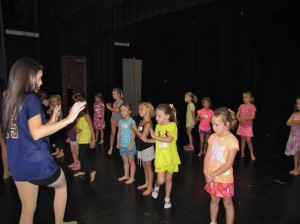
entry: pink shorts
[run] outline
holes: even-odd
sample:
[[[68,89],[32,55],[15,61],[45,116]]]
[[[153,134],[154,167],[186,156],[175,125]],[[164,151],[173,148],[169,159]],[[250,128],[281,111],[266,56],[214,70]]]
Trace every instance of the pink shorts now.
[[[234,195],[234,183],[223,183],[215,182],[206,183],[206,184],[204,188],[208,193],[214,195],[218,197],[233,197]]]
[[[117,127],[119,126],[118,122],[111,120],[111,125],[113,125]]]

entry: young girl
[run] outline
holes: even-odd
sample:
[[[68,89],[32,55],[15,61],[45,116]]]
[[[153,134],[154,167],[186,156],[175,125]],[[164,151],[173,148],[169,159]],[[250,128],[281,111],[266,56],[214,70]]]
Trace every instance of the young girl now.
[[[197,114],[196,121],[200,121],[199,127],[200,145],[200,150],[198,154],[198,158],[202,156],[202,154],[206,154],[207,148],[207,141],[211,134],[211,128],[210,124],[211,118],[213,114],[213,110],[210,109],[211,103],[211,99],[208,97],[204,97],[201,102],[203,107],[203,108],[197,111]]]
[[[226,108],[220,108],[215,111],[211,122],[215,133],[211,135],[208,141],[208,151],[205,157],[203,170],[206,181],[205,189],[211,196],[210,208],[211,224],[216,224],[219,207],[219,203],[221,198],[223,199],[223,203],[226,211],[226,224],[234,224],[234,208],[232,198],[234,195],[234,189],[233,170],[232,168],[236,154],[239,149],[238,139],[229,131],[235,126],[236,122],[234,112],[230,111]]]
[[[151,118],[154,117],[155,113],[154,112],[154,108],[152,104],[148,102],[142,102],[139,106],[139,114],[142,119],[139,123],[138,128],[137,128],[135,124],[132,124],[131,127],[134,132],[136,136],[135,139],[136,145],[138,152],[138,159],[141,160],[144,168],[145,179],[145,183],[142,185],[138,186],[138,190],[146,189],[143,193],[144,196],[151,194],[153,190],[153,178],[152,161],[155,157],[154,147],[152,143],[146,143],[141,139],[143,138],[147,138],[151,136],[150,131],[153,127],[153,126]]]
[[[133,131],[131,129],[131,125],[135,123],[133,119],[131,117],[132,110],[130,105],[126,103],[122,103],[120,107],[120,113],[122,118],[119,122],[119,127],[117,139],[117,148],[120,149],[120,154],[122,158],[123,162],[124,170],[124,176],[123,176],[118,179],[119,181],[128,180],[124,183],[129,184],[134,183],[135,179],[135,169],[136,171],[135,159],[134,157],[136,153],[136,148],[134,138],[135,140],[135,135]]]
[[[74,177],[86,175],[84,174],[88,173],[90,177],[90,182],[94,182],[96,174],[96,172],[92,165],[93,164],[89,162],[87,158],[87,151],[90,147],[90,149],[94,149],[95,147],[95,136],[91,118],[88,112],[87,105],[86,106],[82,112],[78,115],[78,119],[76,124],[77,134],[77,143],[79,144],[79,148],[78,159],[80,162],[80,169],[76,174],[75,172]],[[83,96],[79,101],[79,102],[83,100]]]
[[[195,117],[195,107],[194,102],[195,104],[198,100],[198,98],[191,92],[187,92],[185,95],[185,102],[187,103],[186,120],[186,131],[188,136],[189,142],[190,143],[184,146],[184,150],[194,150],[194,147],[192,134],[192,130],[194,127],[196,122]]]
[[[76,123],[78,122],[74,122],[70,127],[67,133],[67,138],[66,142],[70,144],[70,148],[72,155],[73,159],[73,163],[67,166],[71,169],[74,170],[79,170],[80,168],[80,162],[78,159],[79,149],[79,145],[77,142],[77,132],[79,132],[79,131],[76,127]]]
[[[50,105],[48,93],[44,91],[40,90],[39,89],[38,95],[42,104],[42,108],[46,116],[46,121],[50,120],[50,114],[49,114],[46,112],[50,109]]]
[[[6,138],[8,157],[8,161],[12,178],[15,182],[22,205],[22,210],[19,223],[33,223],[34,212],[36,208],[39,186],[47,186],[55,189],[54,206],[55,224],[62,224],[64,215],[67,198],[67,187],[64,173],[50,154],[49,141],[48,136],[67,126],[75,120],[79,112],[84,108],[85,102],[77,103],[72,107],[69,114],[66,118],[56,122],[60,111],[60,106],[55,106],[52,118],[47,125],[45,117],[39,98],[35,96],[42,84],[42,66],[33,60],[28,58],[22,58],[15,62],[12,67],[10,72],[8,88],[4,100],[2,131]],[[75,221],[69,223],[78,223]]]
[[[171,105],[165,104],[160,104],[156,109],[156,118],[157,124],[155,128],[155,133],[151,128],[150,131],[152,139],[144,139],[145,142],[151,143],[155,143],[155,172],[157,173],[157,177],[154,189],[152,193],[152,197],[156,199],[158,196],[159,190],[161,185],[165,184],[165,201],[164,208],[171,208],[171,203],[170,198],[172,187],[172,183],[173,173],[178,171],[178,166],[181,162],[177,150],[177,146],[176,144],[178,135],[178,131],[176,121],[176,111],[172,104]]]
[[[253,94],[250,92],[247,92],[243,93],[243,98],[244,104],[240,104],[237,114],[237,118],[239,122],[239,125],[237,131],[237,135],[241,135],[241,158],[245,158],[245,151],[244,153],[245,147],[245,146],[246,141],[250,152],[251,160],[255,160],[256,159],[254,154],[253,145],[251,139],[253,136],[253,120],[255,119],[256,109],[256,108],[252,103],[254,99]]]
[[[299,175],[300,173],[300,97],[297,97],[296,100],[295,107],[294,111],[288,120],[286,124],[286,125],[291,127],[290,133],[286,147],[286,149],[285,154],[289,156],[292,155],[294,156],[294,169],[289,172],[290,174],[295,175]]]
[[[65,133],[63,129],[50,136],[50,138],[52,141],[51,143],[53,147],[54,147],[56,151],[51,155],[56,156],[56,158],[59,158],[64,157],[64,140],[63,135],[64,137]],[[50,111],[50,116],[52,116],[54,108],[57,106],[61,106],[61,97],[58,95],[51,95],[49,99],[50,105],[49,113]],[[63,114],[61,110],[60,109],[60,113],[58,116],[58,121],[62,119],[63,118]]]
[[[100,140],[99,144],[103,144],[104,142],[104,133],[105,123],[104,119],[105,111],[104,101],[103,97],[101,93],[96,93],[94,97],[95,99],[94,106],[93,104],[94,113],[93,122],[93,126],[95,130],[95,136],[96,140],[94,141],[98,142],[98,137],[100,131]]]
[[[119,121],[121,120],[121,116],[119,112],[119,108],[120,106],[123,102],[123,91],[118,88],[114,88],[112,91],[112,96],[115,101],[112,107],[110,103],[105,104],[110,111],[112,111],[111,122],[111,127],[110,142],[110,146],[108,151],[108,155],[112,155],[112,153],[115,137]]]

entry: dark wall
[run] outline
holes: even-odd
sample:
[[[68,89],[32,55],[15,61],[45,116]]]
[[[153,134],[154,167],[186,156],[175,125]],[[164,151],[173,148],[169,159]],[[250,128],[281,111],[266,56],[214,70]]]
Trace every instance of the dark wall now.
[[[143,21],[117,30],[114,34],[116,40],[123,40],[131,44],[130,49],[116,50],[115,58],[130,57],[134,56],[143,60],[143,99],[148,100],[156,104],[164,102],[169,103],[174,103],[178,110],[180,124],[184,128],[186,104],[184,102],[184,93],[192,90],[199,98],[210,96],[213,102],[213,107],[226,106],[236,111],[242,102],[242,92],[247,91],[253,91],[255,98],[255,104],[258,110],[255,122],[255,136],[263,138],[268,136],[285,141],[289,130],[285,125],[285,123],[293,109],[295,97],[300,95],[299,42],[299,35],[295,28],[299,26],[300,17],[298,12],[299,4],[284,4],[278,1],[277,5],[267,4],[256,4],[244,6],[237,4],[229,5],[220,1]],[[115,71],[120,70],[120,60],[116,60]],[[201,107],[199,102],[197,108]]]
[[[180,1],[160,0],[147,1],[144,5],[139,1],[132,0],[124,1],[77,1],[65,0],[61,1],[46,1],[38,4],[38,28],[40,35],[37,55],[45,68],[44,89],[61,94],[61,55],[87,56],[88,90],[89,100],[92,100],[93,93],[100,91],[104,94],[106,101],[111,101],[111,89],[116,86],[122,87],[122,79],[121,58],[126,57],[135,57],[143,60],[143,76],[142,97],[156,105],[163,102],[173,103],[178,110],[180,128],[184,129],[186,106],[183,99],[186,91],[193,91],[199,98],[210,96],[213,101],[213,107],[226,106],[236,111],[242,100],[242,92],[250,90],[254,93],[256,106],[258,110],[255,122],[255,136],[263,138],[267,135],[285,141],[289,130],[284,124],[292,111],[295,97],[300,95],[299,44],[299,17],[300,2],[293,0],[263,1],[255,0],[217,0],[213,1],[197,0]],[[130,42],[130,48],[113,47],[114,41]],[[13,51],[13,46],[8,40],[9,55],[12,51],[23,55],[27,50]],[[25,0],[26,4],[36,7],[37,0]],[[37,14],[22,19],[22,12],[20,21],[30,22]],[[34,47],[29,47],[31,53],[36,51]],[[37,21],[33,20],[33,28]],[[19,9],[16,3],[14,9]],[[197,109],[201,107],[198,102]]]

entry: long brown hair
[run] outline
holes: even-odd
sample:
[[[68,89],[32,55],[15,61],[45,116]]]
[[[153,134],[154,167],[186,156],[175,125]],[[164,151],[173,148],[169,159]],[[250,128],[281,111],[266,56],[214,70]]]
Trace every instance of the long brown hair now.
[[[5,136],[10,127],[10,122],[12,114],[17,123],[18,121],[20,112],[22,108],[23,104],[25,98],[28,93],[34,93],[38,90],[37,77],[37,73],[44,68],[34,60],[30,58],[21,58],[14,63],[12,67],[10,72],[7,90],[5,93],[4,98],[2,124],[2,132],[3,136]]]

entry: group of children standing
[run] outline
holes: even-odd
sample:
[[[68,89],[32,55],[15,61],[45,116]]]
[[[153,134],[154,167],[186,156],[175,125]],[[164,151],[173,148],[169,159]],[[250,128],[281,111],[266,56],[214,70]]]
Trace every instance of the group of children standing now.
[[[136,153],[139,163],[144,167],[145,183],[137,187],[137,189],[143,191],[142,195],[146,196],[151,194],[154,199],[158,198],[159,189],[161,185],[165,184],[165,201],[164,208],[171,208],[170,196],[172,188],[172,181],[173,173],[178,171],[178,167],[181,162],[177,150],[177,136],[176,111],[173,105],[163,104],[158,105],[155,111],[151,102],[140,102],[138,112],[141,119],[136,122],[132,117],[132,109],[130,104],[126,103],[119,104],[121,100],[121,91],[113,89],[112,94],[115,101],[114,106],[107,105],[107,108],[112,111],[111,125],[118,127],[117,138],[117,147],[122,158],[123,162],[124,175],[117,179],[123,181],[127,184],[132,184],[135,180],[136,165],[135,160]],[[153,189],[153,175],[152,162],[154,159],[155,172],[157,173],[157,178]],[[108,154],[111,155],[113,147],[114,133],[111,133],[110,146]],[[157,124],[154,129],[152,118],[156,115]],[[116,124],[116,113],[120,114],[121,118]]]
[[[226,213],[226,223],[234,223],[234,208],[232,198],[234,195],[234,188],[233,165],[237,151],[239,150],[239,144],[237,138],[229,131],[234,129],[238,121],[239,123],[237,134],[241,136],[241,158],[245,158],[245,143],[247,143],[250,152],[251,160],[255,160],[251,139],[253,135],[252,121],[255,117],[256,109],[252,102],[254,98],[251,92],[247,92],[243,93],[243,104],[241,104],[236,115],[231,109],[223,108],[219,108],[214,111],[210,109],[211,101],[210,97],[204,97],[201,102],[203,107],[197,111],[195,117],[195,104],[198,99],[193,93],[187,92],[184,99],[187,104],[186,119],[186,129],[189,141],[188,145],[184,146],[184,150],[189,151],[194,149],[192,134],[192,130],[199,120],[199,125],[200,149],[197,157],[205,156],[203,170],[206,182],[204,189],[209,193],[211,198],[210,207],[211,223],[216,223],[220,200],[222,199]],[[212,135],[212,128],[214,133]]]
[[[171,202],[170,197],[172,189],[172,180],[174,172],[178,172],[178,167],[181,162],[178,154],[176,142],[178,135],[176,116],[176,111],[173,105],[163,104],[157,105],[156,111],[150,102],[141,102],[138,111],[141,120],[135,121],[132,117],[132,109],[130,104],[123,102],[123,93],[118,87],[112,90],[114,101],[113,105],[107,103],[106,108],[112,112],[111,123],[110,146],[107,154],[112,154],[115,137],[117,136],[117,147],[123,162],[124,175],[117,179],[126,184],[132,184],[135,180],[135,173],[136,169],[135,156],[137,155],[138,163],[143,165],[144,170],[145,182],[136,189],[143,191],[143,195],[151,195],[156,199],[161,185],[165,184],[165,201],[164,208],[171,208]],[[247,143],[250,154],[251,160],[256,160],[251,139],[253,135],[253,122],[257,110],[253,102],[254,98],[251,92],[243,93],[243,104],[240,105],[236,114],[232,110],[225,108],[218,108],[214,112],[211,108],[211,100],[208,96],[201,99],[202,108],[196,111],[194,103],[198,100],[194,93],[189,92],[184,95],[187,104],[186,119],[186,127],[189,143],[183,148],[188,151],[194,149],[192,130],[199,121],[199,127],[200,149],[197,157],[205,156],[203,170],[206,182],[204,189],[211,195],[210,211],[211,215],[211,223],[216,223],[220,199],[222,198],[226,212],[226,223],[234,223],[234,207],[232,201],[234,194],[234,181],[232,168],[237,151],[241,148],[241,159],[245,157],[245,148]],[[69,167],[79,171],[74,176],[84,175],[87,171],[90,175],[90,180],[94,181],[96,172],[88,162],[83,154],[78,152],[85,152],[88,148],[95,148],[95,143],[100,135],[100,144],[104,144],[104,130],[105,126],[104,117],[105,106],[102,95],[98,93],[95,96],[93,122],[89,117],[87,109],[83,111],[76,123],[69,131],[68,135],[74,162]],[[290,173],[294,175],[300,175],[300,154],[298,149],[300,144],[299,136],[300,118],[300,98],[296,98],[295,111],[287,122],[287,125],[292,127],[286,150],[286,155],[294,155],[295,167]],[[241,147],[236,137],[231,132],[238,122],[238,127],[236,133],[241,139]],[[153,188],[154,175],[152,165],[153,159],[157,177]],[[154,126],[152,119],[156,115],[156,126]],[[86,134],[84,130],[89,130]]]
[[[191,92],[187,92],[185,95],[185,102],[187,103],[186,118],[186,130],[189,140],[189,144],[184,146],[184,150],[188,151],[190,150],[194,150],[194,147],[192,134],[192,130],[195,126],[198,121],[199,123],[200,151],[199,149],[198,158],[206,154],[207,148],[207,143],[212,131],[210,123],[211,123],[211,119],[214,113],[214,111],[210,109],[211,105],[211,101],[210,97],[205,97],[201,99],[202,108],[196,112],[197,116],[195,116],[195,107],[194,103],[198,102],[198,98]],[[245,158],[245,148],[246,142],[250,152],[251,160],[256,160],[253,149],[253,145],[251,139],[253,136],[253,120],[255,119],[256,109],[255,105],[253,103],[254,98],[251,92],[246,92],[242,94],[244,103],[239,106],[238,111],[236,115],[239,125],[236,134],[241,136],[241,158]]]
[[[63,129],[50,136],[51,145],[56,150],[51,154],[58,159],[64,156],[64,141],[69,143],[73,161],[74,162],[67,166],[74,171],[74,177],[82,176],[89,174],[91,183],[95,180],[96,172],[93,166],[93,164],[88,161],[86,153],[88,149],[94,149],[99,136],[100,140],[99,144],[104,144],[104,127],[105,129],[104,115],[105,107],[103,98],[100,92],[95,95],[95,101],[93,106],[94,112],[93,120],[89,114],[87,104],[85,107],[79,114],[76,120],[68,126],[67,135],[65,134],[65,130]],[[50,120],[56,106],[61,106],[61,97],[58,95],[52,95],[48,98],[44,91],[40,91],[39,95],[47,120]],[[74,102],[86,102],[85,98],[79,93],[77,93],[72,96]],[[58,116],[58,121],[63,118],[62,109]],[[66,136],[66,140],[63,138]]]

